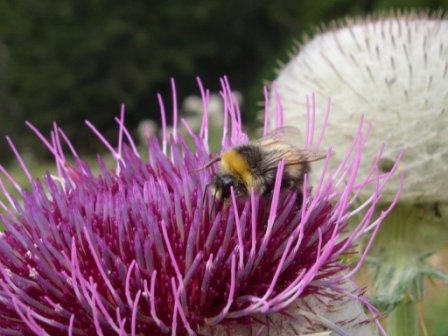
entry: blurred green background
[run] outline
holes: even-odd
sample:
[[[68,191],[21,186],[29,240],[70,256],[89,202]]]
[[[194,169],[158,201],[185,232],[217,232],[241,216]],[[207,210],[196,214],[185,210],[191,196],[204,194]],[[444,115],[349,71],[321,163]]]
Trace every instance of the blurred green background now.
[[[312,34],[316,27],[347,16],[362,15],[395,9],[422,9],[436,11],[448,8],[448,0],[329,0],[325,1],[215,0],[120,1],[90,0],[1,0],[0,8],[0,138],[8,133],[22,151],[33,154],[30,166],[37,176],[50,167],[50,155],[23,123],[27,119],[44,132],[49,132],[54,120],[62,127],[81,153],[88,156],[105,149],[84,124],[87,118],[110,139],[116,139],[116,125],[113,118],[118,115],[121,102],[126,104],[128,128],[135,131],[140,120],[149,118],[159,122],[159,111],[155,93],[161,93],[171,109],[170,77],[176,78],[179,106],[187,95],[199,94],[195,77],[200,76],[206,86],[214,92],[219,91],[219,77],[227,74],[233,88],[241,92],[244,99],[243,117],[248,125],[254,125],[262,95],[263,81],[274,79],[279,62],[286,62],[294,41],[300,41],[305,33]],[[431,335],[448,335],[448,295],[445,287],[431,284],[425,310]],[[14,176],[17,165],[9,164],[13,157],[5,141],[0,140],[0,164],[10,167]],[[442,261],[442,268],[447,266],[446,258],[439,256]]]
[[[198,93],[195,77],[200,76],[207,87],[216,92],[219,87],[219,76],[228,75],[233,88],[241,92],[244,98],[244,119],[252,121],[262,99],[262,81],[274,79],[278,61],[288,61],[287,51],[291,49],[294,40],[301,40],[303,34],[312,32],[319,24],[350,15],[362,15],[380,10],[420,8],[435,10],[447,7],[448,0],[331,0],[327,1],[213,0],[124,1],[84,0],[1,0],[0,5],[0,136],[8,133],[21,148],[27,147],[41,156],[47,153],[23,124],[27,119],[44,131],[48,131],[53,121],[60,124],[81,152],[90,153],[103,149],[98,142],[89,143],[91,133],[84,125],[84,120],[89,119],[110,138],[117,133],[113,117],[119,113],[120,103],[125,103],[127,110],[127,124],[132,131],[143,118],[159,119],[156,93],[160,92],[170,102],[169,79],[175,77],[180,104],[185,96]],[[0,141],[0,159],[4,162],[12,157],[4,141]]]

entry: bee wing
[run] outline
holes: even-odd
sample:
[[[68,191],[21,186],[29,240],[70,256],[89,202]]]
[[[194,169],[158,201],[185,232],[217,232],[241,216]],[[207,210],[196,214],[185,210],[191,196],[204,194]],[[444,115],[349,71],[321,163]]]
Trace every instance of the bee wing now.
[[[295,147],[285,147],[278,147],[274,149],[267,151],[266,156],[266,164],[265,169],[268,170],[277,169],[278,165],[281,160],[285,160],[285,166],[296,165],[305,163],[309,163],[320,160],[325,159],[327,155],[325,151],[310,149],[302,149]]]
[[[273,147],[278,147],[279,144],[295,147],[299,147],[303,141],[300,130],[298,128],[291,126],[287,126],[280,128],[276,129],[268,133],[260,139],[253,141],[254,144],[267,148]]]
[[[263,137],[253,142],[253,144],[261,146],[266,152],[266,170],[277,169],[278,165],[281,160],[285,160],[285,166],[312,162],[324,159],[327,154],[327,152],[311,146],[304,148],[299,147],[303,140],[300,132],[298,128],[290,126],[286,126],[272,131]]]

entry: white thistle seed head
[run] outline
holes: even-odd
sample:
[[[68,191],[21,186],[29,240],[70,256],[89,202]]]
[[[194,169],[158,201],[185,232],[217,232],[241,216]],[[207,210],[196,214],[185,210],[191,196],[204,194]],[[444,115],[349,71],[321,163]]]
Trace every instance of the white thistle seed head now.
[[[365,173],[375,158],[384,141],[387,145],[379,167],[387,171],[401,149],[406,151],[399,167],[405,171],[405,187],[401,195],[401,201],[412,202],[448,202],[448,181],[445,168],[448,161],[448,21],[442,17],[409,14],[401,16],[349,21],[327,32],[318,34],[300,48],[300,52],[281,70],[277,79],[277,87],[284,109],[285,125],[293,125],[305,130],[306,96],[315,93],[317,127],[321,127],[326,113],[328,97],[331,97],[331,110],[325,145],[331,145],[336,151],[334,163],[339,162],[352,141],[351,137],[358,125],[360,114],[364,114],[367,121],[372,123],[371,134],[365,148],[364,157],[361,168]],[[395,195],[398,181],[389,184],[383,196],[383,201],[390,201]],[[309,103],[312,107],[313,99],[310,95]]]

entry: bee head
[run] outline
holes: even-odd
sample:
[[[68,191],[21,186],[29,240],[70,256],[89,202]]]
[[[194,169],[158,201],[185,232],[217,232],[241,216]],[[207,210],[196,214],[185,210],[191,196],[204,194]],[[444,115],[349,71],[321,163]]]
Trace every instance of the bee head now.
[[[240,196],[244,194],[245,190],[244,184],[239,181],[232,175],[216,173],[214,177],[213,182],[213,186],[215,190],[216,196],[221,199],[228,199],[231,195],[231,188],[233,187],[236,196]]]

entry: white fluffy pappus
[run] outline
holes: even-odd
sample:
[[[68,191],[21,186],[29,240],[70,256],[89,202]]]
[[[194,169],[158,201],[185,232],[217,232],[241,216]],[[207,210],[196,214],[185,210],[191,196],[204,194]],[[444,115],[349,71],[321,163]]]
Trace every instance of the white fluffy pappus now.
[[[371,134],[366,144],[361,167],[364,173],[369,169],[384,141],[386,145],[379,167],[386,172],[401,149],[406,149],[399,168],[405,171],[405,186],[401,196],[401,202],[437,202],[446,203],[448,199],[448,182],[445,165],[448,160],[448,133],[446,129],[448,124],[448,20],[439,15],[410,14],[394,15],[347,21],[326,32],[319,33],[302,46],[299,51],[280,72],[276,81],[277,91],[283,104],[285,125],[293,125],[305,130],[306,105],[315,106],[317,128],[324,122],[329,97],[331,97],[331,113],[328,121],[329,125],[324,145],[331,145],[335,150],[334,164],[338,163],[351,143],[361,114],[372,124]],[[399,180],[390,182],[382,198],[387,202],[394,197]]]

